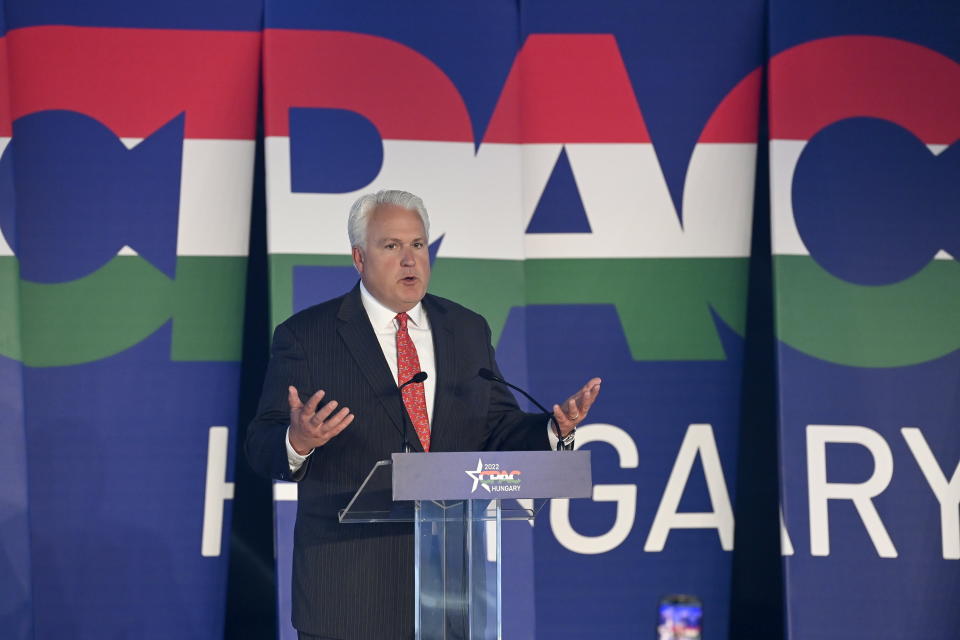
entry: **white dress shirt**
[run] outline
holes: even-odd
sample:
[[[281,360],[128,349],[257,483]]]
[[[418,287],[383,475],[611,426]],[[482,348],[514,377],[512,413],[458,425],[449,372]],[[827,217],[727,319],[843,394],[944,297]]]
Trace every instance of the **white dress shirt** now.
[[[436,385],[436,371],[433,339],[428,316],[424,310],[421,301],[407,312],[408,317],[407,330],[416,348],[421,370],[427,374],[427,379],[423,382],[428,419],[432,422]],[[386,307],[374,298],[361,283],[360,288],[361,300],[378,340],[387,363],[390,368],[393,380],[402,383],[398,379],[398,372],[396,335],[400,325],[396,319],[397,313]]]
[[[407,312],[409,319],[407,325],[408,332],[416,348],[420,364],[420,370],[428,374],[424,384],[426,406],[431,427],[437,380],[434,348],[428,315],[424,310],[421,301]],[[373,297],[361,282],[360,287],[361,300],[395,382],[398,374],[396,336],[399,324],[395,318],[397,313],[386,307]],[[290,444],[288,426],[286,442],[287,456],[291,472],[296,472],[313,452],[303,455],[298,454]],[[558,440],[548,418],[547,428],[551,449],[556,449]]]

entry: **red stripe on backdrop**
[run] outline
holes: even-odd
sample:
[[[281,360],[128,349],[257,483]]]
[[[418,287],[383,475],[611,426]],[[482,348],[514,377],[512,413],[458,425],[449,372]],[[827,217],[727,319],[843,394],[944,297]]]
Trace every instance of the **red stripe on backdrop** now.
[[[251,139],[255,137],[260,46],[260,32],[169,30],[54,26],[41,26],[11,30],[6,36],[9,52],[9,94],[13,118],[44,110],[71,110],[97,119],[121,137],[146,137],[178,114],[186,111],[185,130],[186,138]],[[10,122],[0,121],[0,135],[10,135]]]
[[[762,68],[758,68],[742,79],[721,101],[705,126],[698,142],[703,143],[756,143],[758,139],[758,123],[762,77]]]
[[[896,39],[871,36],[842,36],[811,41],[784,51],[773,58],[770,64],[770,129],[772,138],[806,140],[829,124],[846,118],[866,116],[890,120],[909,130],[927,144],[951,144],[960,137],[960,64],[926,47]]]
[[[429,59],[409,47],[385,38],[350,32],[267,29],[264,33],[264,99],[267,136],[289,136],[289,107],[344,109],[363,115],[375,125],[384,139],[410,140],[473,141],[472,126],[463,100],[450,78]]]
[[[514,63],[483,142],[516,143],[599,143],[650,142],[650,137],[615,38],[608,34],[592,35],[547,35],[541,34],[528,37]]]

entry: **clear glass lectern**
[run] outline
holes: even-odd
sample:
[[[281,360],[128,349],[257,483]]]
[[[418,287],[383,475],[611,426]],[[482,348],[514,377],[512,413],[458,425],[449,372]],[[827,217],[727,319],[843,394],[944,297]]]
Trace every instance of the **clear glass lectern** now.
[[[392,459],[377,462],[340,516],[341,523],[412,522],[414,526],[415,556],[415,630],[417,640],[489,640],[502,638],[500,560],[501,523],[505,520],[532,520],[549,497],[577,498],[590,497],[592,489],[589,451],[569,452],[489,452],[393,454]]]

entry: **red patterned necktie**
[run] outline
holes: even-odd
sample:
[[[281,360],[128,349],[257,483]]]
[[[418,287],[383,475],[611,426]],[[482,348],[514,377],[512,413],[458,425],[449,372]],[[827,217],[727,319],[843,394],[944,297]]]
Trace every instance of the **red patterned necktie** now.
[[[430,439],[430,428],[423,383],[414,383],[403,388],[402,393],[406,408],[424,451],[429,451]],[[421,371],[418,355],[414,344],[408,333],[407,325],[408,317],[406,313],[400,313],[396,316],[399,326],[396,336],[398,372],[398,385],[407,381],[417,373]]]

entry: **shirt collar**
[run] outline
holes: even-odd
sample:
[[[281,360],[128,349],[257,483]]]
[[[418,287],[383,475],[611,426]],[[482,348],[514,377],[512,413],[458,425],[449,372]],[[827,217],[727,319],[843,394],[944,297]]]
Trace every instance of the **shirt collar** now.
[[[389,329],[394,331],[396,327],[394,320],[397,313],[382,304],[367,290],[361,280],[360,287],[361,301],[371,323],[375,330]],[[409,322],[418,328],[425,329],[429,328],[426,315],[421,302],[419,302],[407,312]]]

